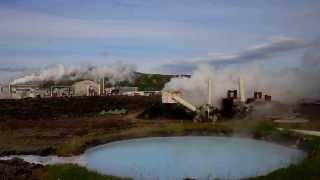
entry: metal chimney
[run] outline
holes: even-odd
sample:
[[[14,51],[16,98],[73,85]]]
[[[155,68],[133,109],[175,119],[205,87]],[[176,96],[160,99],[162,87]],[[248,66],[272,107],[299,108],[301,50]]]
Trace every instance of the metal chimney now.
[[[12,97],[11,84],[11,82],[10,82],[8,87],[9,89],[9,93],[10,99]]]
[[[97,82],[98,88],[98,95],[101,96],[101,80],[100,78]]]
[[[208,104],[211,105],[212,105],[212,81],[210,78],[208,81]]]
[[[245,94],[244,81],[242,76],[240,76],[239,83],[240,98],[240,102],[243,102],[243,104],[246,100]]]
[[[106,95],[104,94],[105,92],[105,77],[103,77],[102,80],[102,95]]]

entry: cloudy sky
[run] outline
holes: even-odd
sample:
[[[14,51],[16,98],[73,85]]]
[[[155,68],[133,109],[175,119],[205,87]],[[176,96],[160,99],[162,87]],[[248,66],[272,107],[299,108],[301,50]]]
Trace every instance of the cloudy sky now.
[[[231,0],[225,1],[219,0],[0,0],[0,72],[5,75],[59,63],[70,65],[86,63],[101,65],[106,65],[114,63],[125,63],[136,64],[138,70],[146,72],[189,73],[197,63],[210,63],[220,65],[232,63],[239,63],[263,59],[267,60],[265,65],[271,67],[294,66],[303,55],[305,50],[313,45],[319,39],[320,31],[320,1],[314,0]]]

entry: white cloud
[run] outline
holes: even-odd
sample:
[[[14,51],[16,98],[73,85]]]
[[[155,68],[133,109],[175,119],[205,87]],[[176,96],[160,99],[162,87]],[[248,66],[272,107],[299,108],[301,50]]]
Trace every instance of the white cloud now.
[[[159,40],[168,39],[192,39],[200,34],[207,34],[202,30],[185,23],[166,23],[146,21],[113,20],[108,19],[96,21],[62,17],[60,16],[51,15],[42,13],[30,12],[23,10],[4,8],[0,8],[0,37],[4,38],[24,37],[37,38],[101,38],[108,39],[112,38],[121,39],[155,39]]]
[[[197,57],[190,58],[186,60],[173,63],[164,64],[160,69],[165,72],[191,72],[197,65],[202,64],[210,64],[214,65],[225,64],[244,63],[249,61],[258,60],[262,60],[271,57],[275,56],[277,54],[299,49],[307,47],[313,44],[305,41],[306,40],[295,38],[285,37],[279,36],[281,37],[274,37],[269,41],[264,43],[258,44],[236,53],[228,53],[230,54],[221,53],[209,52],[207,56]]]

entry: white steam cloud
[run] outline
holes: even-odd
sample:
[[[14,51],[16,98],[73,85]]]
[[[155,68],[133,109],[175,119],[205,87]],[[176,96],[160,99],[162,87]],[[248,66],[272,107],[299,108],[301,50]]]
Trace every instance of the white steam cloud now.
[[[318,78],[320,77],[320,59],[319,46],[315,46],[315,47],[308,49],[298,67],[288,67],[283,69],[277,68],[272,69],[264,68],[262,63],[257,62],[248,62],[240,64],[228,64],[224,66],[218,66],[207,64],[200,64],[193,72],[191,78],[174,78],[166,84],[164,90],[180,90],[185,98],[197,105],[199,105],[207,102],[207,81],[209,78],[213,80],[213,101],[217,107],[221,104],[221,99],[225,97],[228,89],[238,89],[239,79],[240,75],[245,79],[246,97],[253,97],[253,91],[262,91],[263,93],[270,94],[274,100],[289,103],[293,103],[302,99],[311,99],[320,98],[320,82]]]
[[[96,80],[100,78],[105,77],[109,79],[109,82],[113,84],[120,81],[128,80],[132,80],[135,70],[135,65],[116,64],[105,66],[82,65],[78,66],[66,66],[61,64],[57,64],[43,69],[38,72],[27,75],[17,79],[12,82],[12,84],[21,84],[31,82],[45,82],[52,81],[56,82],[68,80],[76,80],[85,79]]]

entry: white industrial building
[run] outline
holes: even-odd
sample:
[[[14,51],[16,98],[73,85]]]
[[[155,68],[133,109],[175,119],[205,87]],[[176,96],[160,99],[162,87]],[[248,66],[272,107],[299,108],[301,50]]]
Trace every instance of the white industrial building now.
[[[72,86],[74,90],[74,95],[77,96],[90,96],[99,95],[100,93],[100,84],[97,83],[93,81],[89,80],[83,80],[85,81],[80,81],[73,84]]]
[[[127,86],[105,87],[104,80],[100,80],[97,82],[90,80],[82,80],[75,83],[71,85],[53,85],[49,87],[43,87],[39,84],[35,83],[36,84],[10,84],[6,86],[0,85],[0,99],[10,98],[19,99],[26,98],[43,97],[41,98],[50,97],[60,97],[83,96],[92,96],[115,95],[140,96],[146,96],[159,95],[162,93],[159,91],[139,91],[138,87],[132,86]]]
[[[40,91],[40,87],[38,85],[30,84],[17,84],[13,85],[9,85],[9,94],[11,98],[19,99],[24,98],[33,98],[39,96],[40,96],[39,91]]]
[[[66,97],[73,96],[74,94],[74,90],[72,86],[64,86],[54,85],[56,86],[51,86],[50,91],[49,89],[46,91],[49,91],[49,95],[47,96],[56,97],[64,97],[68,96]],[[47,97],[45,96],[40,96],[43,97]]]

